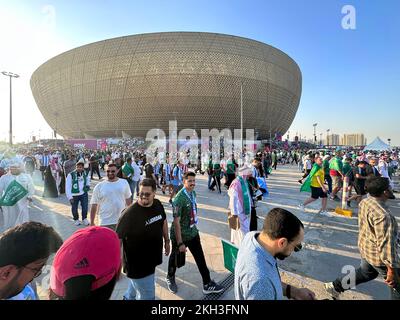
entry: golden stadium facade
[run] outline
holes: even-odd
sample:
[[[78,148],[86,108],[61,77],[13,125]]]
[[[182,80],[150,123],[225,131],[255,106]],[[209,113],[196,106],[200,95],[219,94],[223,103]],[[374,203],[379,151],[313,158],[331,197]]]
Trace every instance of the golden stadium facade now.
[[[202,129],[240,128],[240,87],[243,87],[243,128],[254,129],[259,138],[269,137],[269,132],[283,134],[288,130],[295,116],[300,100],[302,84],[301,72],[296,62],[283,52],[269,45],[250,39],[223,34],[196,32],[165,32],[125,36],[88,44],[63,53],[42,64],[33,74],[30,82],[33,95],[40,111],[51,127],[66,138],[119,137],[125,134],[136,137],[145,137],[148,129],[161,128],[168,134],[169,120],[177,120],[178,130],[187,128]]]

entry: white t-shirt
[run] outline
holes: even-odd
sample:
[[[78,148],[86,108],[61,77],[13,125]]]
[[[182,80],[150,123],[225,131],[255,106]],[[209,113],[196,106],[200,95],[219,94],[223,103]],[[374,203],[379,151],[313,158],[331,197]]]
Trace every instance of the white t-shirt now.
[[[312,163],[310,159],[306,159],[306,162],[304,164],[304,169],[307,170],[311,170],[312,168]]]
[[[124,179],[119,179],[114,182],[110,182],[107,180],[100,183],[95,186],[91,200],[91,204],[99,204],[99,215],[100,225],[108,225],[117,224],[119,218],[122,211],[126,206],[126,199],[131,198],[131,193],[130,188],[128,182]]]
[[[134,170],[134,174],[132,180],[137,182],[138,181],[140,180],[141,176],[141,170],[139,166],[137,165],[135,161],[132,161],[132,166]]]
[[[379,173],[380,173],[382,177],[387,178],[389,178],[388,167],[385,161],[381,160],[380,159],[378,166]]]

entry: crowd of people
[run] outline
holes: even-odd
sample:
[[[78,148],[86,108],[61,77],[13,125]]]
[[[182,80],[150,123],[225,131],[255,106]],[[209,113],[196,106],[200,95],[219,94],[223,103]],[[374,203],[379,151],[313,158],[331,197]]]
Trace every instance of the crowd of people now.
[[[0,299],[13,299],[22,292],[31,292],[33,279],[39,276],[49,256],[56,253],[52,266],[49,299],[109,299],[122,270],[129,279],[129,286],[123,298],[127,300],[155,300],[155,268],[162,263],[162,255],[169,256],[166,282],[168,290],[174,293],[178,292],[175,276],[177,269],[184,266],[187,248],[191,252],[201,275],[203,294],[221,293],[225,288],[211,279],[198,229],[198,210],[196,194],[196,174],[208,173],[208,189],[219,194],[226,191],[229,198],[228,220],[231,233],[231,243],[239,248],[235,272],[235,297],[240,300],[255,299],[315,299],[315,295],[310,289],[301,289],[281,282],[276,259],[283,259],[302,249],[304,236],[304,225],[294,214],[281,208],[276,208],[267,213],[262,230],[258,231],[257,216],[257,202],[268,195],[267,179],[279,165],[296,164],[303,174],[299,181],[302,190],[312,195],[298,206],[303,210],[307,204],[322,198],[320,214],[330,216],[327,210],[328,197],[334,201],[339,200],[340,191],[344,187],[348,207],[355,200],[359,206],[359,246],[362,258],[356,279],[356,284],[372,280],[382,273],[392,290],[393,298],[398,299],[399,282],[398,229],[396,221],[384,203],[394,197],[393,177],[398,169],[397,152],[369,153],[339,149],[319,152],[302,149],[282,150],[263,150],[247,161],[240,163],[234,155],[220,158],[212,154],[205,162],[199,157],[196,163],[189,162],[189,151],[175,161],[159,160],[147,161],[144,149],[132,143],[124,143],[103,151],[66,149],[24,150],[3,154],[0,165],[0,203],[6,232],[0,235]],[[41,172],[44,186],[43,197],[57,198],[64,193],[71,206],[71,214],[74,226],[85,225],[64,242],[54,229],[37,222],[29,222],[28,203],[32,200],[35,190],[32,176],[36,169]],[[157,190],[168,195],[173,214],[173,221],[169,229],[163,204],[156,197]],[[344,290],[340,278],[325,285],[328,294],[337,299]],[[89,199],[89,193],[95,173],[98,180]],[[30,244],[23,248],[25,241]]]
[[[393,177],[399,166],[397,153],[381,152],[372,153],[372,152],[357,152],[346,153],[342,148],[337,148],[333,154],[313,153],[311,152],[303,156],[303,161],[304,165],[303,170],[304,174],[298,183],[302,184],[301,191],[311,192],[311,196],[298,206],[303,211],[306,205],[319,199],[320,198],[322,202],[320,214],[329,216],[330,214],[326,211],[328,195],[331,200],[345,202],[347,207],[352,207],[352,201],[356,201],[357,206],[362,199],[366,197],[367,193],[365,182],[369,176],[373,176],[382,177],[387,180],[389,187],[390,199],[395,199]],[[339,197],[341,189],[343,190],[344,198]],[[304,183],[302,179],[307,179]]]

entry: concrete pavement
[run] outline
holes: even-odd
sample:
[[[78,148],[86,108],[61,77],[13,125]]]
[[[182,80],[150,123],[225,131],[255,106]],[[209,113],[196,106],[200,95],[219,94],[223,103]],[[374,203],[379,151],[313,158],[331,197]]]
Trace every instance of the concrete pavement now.
[[[312,289],[320,300],[328,297],[323,288],[323,283],[334,280],[341,272],[343,267],[349,268],[358,266],[360,257],[357,246],[358,229],[357,224],[357,208],[352,218],[335,215],[331,217],[320,216],[316,213],[320,205],[320,200],[307,207],[305,212],[301,212],[297,206],[309,195],[299,192],[300,185],[297,181],[301,175],[296,166],[287,165],[279,167],[267,179],[270,196],[258,204],[257,212],[260,217],[258,229],[262,228],[263,219],[269,210],[275,207],[282,207],[294,213],[301,219],[305,226],[305,248],[280,263],[283,280],[297,286],[303,286]],[[219,282],[226,278],[230,273],[224,268],[222,251],[221,238],[230,240],[230,233],[227,223],[227,217],[228,197],[225,191],[220,195],[207,189],[207,175],[197,175],[196,187],[199,210],[199,226],[201,240],[212,279]],[[43,188],[39,172],[35,172],[36,195],[30,210],[31,220],[38,221],[51,225],[59,232],[64,239],[68,238],[74,231],[84,226],[77,227],[73,225],[70,206],[64,194],[57,199],[45,199],[41,197]],[[168,258],[164,257],[163,264],[156,268],[156,299],[180,299],[189,300],[202,298],[202,283],[200,275],[191,255],[188,250],[186,265],[177,271],[176,277],[179,290],[176,295],[171,293],[167,290],[165,280]],[[354,290],[348,291],[342,296],[346,299],[388,299],[388,289],[381,279],[359,286]],[[47,291],[51,259],[48,266],[37,280],[37,286],[41,299],[47,299]],[[117,284],[112,296],[116,300],[121,299],[128,285],[127,279],[124,275]],[[172,221],[171,207],[168,202],[168,197],[164,196],[158,191],[157,198],[161,200],[165,207],[169,223]],[[399,221],[400,213],[400,202],[392,199],[389,203],[392,211]],[[234,299],[233,288],[229,288],[221,299]],[[340,203],[329,200],[328,206],[331,211]],[[92,190],[99,181],[92,180]]]

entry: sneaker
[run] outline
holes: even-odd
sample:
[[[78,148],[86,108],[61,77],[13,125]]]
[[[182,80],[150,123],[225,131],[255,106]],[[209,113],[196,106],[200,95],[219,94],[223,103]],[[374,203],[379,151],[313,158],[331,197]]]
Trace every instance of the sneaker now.
[[[83,225],[88,226],[90,225],[89,221],[86,219],[85,219],[82,221]]]
[[[224,287],[220,285],[215,283],[214,281],[210,281],[209,283],[203,286],[203,292],[204,294],[219,293],[223,291],[224,291]]]
[[[301,203],[298,205],[298,209],[302,211],[305,211],[305,207],[303,203]]]
[[[303,184],[302,180],[298,180],[299,183],[302,184]]]
[[[330,294],[335,300],[339,300],[339,297],[341,293],[337,291],[336,290],[333,284],[333,282],[328,282],[330,283],[324,283],[324,285],[326,292]]]
[[[175,281],[175,277],[171,277],[167,276],[166,279],[167,286],[169,291],[173,293],[176,293],[178,289]]]
[[[320,214],[327,217],[332,217],[332,216],[329,212],[325,211],[321,211]]]
[[[77,226],[81,225],[80,221],[78,220],[74,220],[74,225]]]

